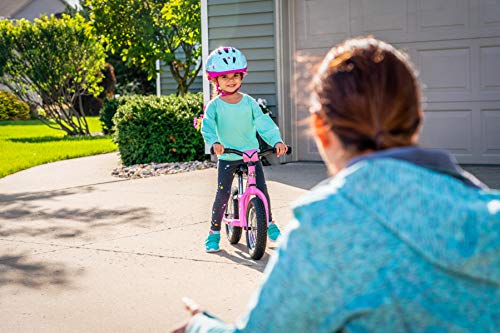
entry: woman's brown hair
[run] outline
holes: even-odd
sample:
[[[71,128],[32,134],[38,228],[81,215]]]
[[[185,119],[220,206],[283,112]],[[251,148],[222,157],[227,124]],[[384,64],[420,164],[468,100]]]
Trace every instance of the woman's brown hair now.
[[[322,118],[325,125],[336,134],[346,149],[353,149],[360,152],[368,150],[380,150],[395,147],[412,145],[414,136],[422,121],[422,113],[420,105],[420,89],[414,70],[408,59],[404,54],[388,44],[370,37],[348,40],[330,50],[323,62],[314,80],[313,103],[311,110]]]

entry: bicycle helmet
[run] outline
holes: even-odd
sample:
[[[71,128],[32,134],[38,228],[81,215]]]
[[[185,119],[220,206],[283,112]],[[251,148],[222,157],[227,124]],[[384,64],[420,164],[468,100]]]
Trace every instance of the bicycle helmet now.
[[[245,56],[237,49],[233,47],[219,47],[212,52],[207,59],[205,69],[208,79],[210,80],[222,75],[233,73],[247,73],[247,62]]]

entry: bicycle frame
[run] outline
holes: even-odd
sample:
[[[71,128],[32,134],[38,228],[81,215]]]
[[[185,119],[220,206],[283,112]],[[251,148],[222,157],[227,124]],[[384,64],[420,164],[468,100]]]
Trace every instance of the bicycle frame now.
[[[258,151],[256,149],[243,152],[243,162],[247,164],[248,170],[247,184],[246,185],[245,191],[243,191],[243,181],[242,176],[239,176],[238,183],[239,193],[243,193],[238,196],[238,205],[239,219],[229,219],[223,216],[223,222],[234,227],[241,227],[245,230],[247,230],[248,226],[246,214],[249,202],[254,197],[258,197],[263,202],[266,213],[266,220],[269,224],[269,207],[267,199],[263,192],[258,189],[256,185],[256,168],[255,163],[259,161]]]

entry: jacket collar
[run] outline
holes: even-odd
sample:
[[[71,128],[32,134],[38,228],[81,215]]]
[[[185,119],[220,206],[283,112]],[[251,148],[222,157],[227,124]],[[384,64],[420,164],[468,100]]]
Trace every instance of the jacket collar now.
[[[465,184],[470,187],[481,189],[488,189],[488,187],[474,176],[461,168],[456,161],[454,157],[444,150],[434,149],[428,149],[415,146],[408,146],[383,150],[353,158],[348,162],[347,167],[351,166],[361,161],[382,158],[390,158],[404,161],[415,164],[421,167],[429,169],[441,173],[449,175],[461,181]]]

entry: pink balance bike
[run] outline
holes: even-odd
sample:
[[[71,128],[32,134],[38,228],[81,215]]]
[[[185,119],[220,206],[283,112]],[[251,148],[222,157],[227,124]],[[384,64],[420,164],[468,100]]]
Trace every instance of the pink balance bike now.
[[[242,156],[244,164],[242,164],[236,173],[238,178],[238,186],[231,189],[231,194],[222,220],[225,224],[226,233],[228,239],[231,244],[237,244],[241,238],[242,230],[246,230],[246,241],[251,259],[257,260],[261,259],[265,252],[267,239],[267,232],[269,220],[269,205],[264,193],[257,188],[256,183],[256,171],[255,163],[258,162],[260,157],[266,156],[276,152],[276,148],[269,148],[259,153],[256,149],[243,152],[229,148],[225,148],[223,153],[233,153]],[[243,184],[244,175],[248,175],[245,190]],[[288,147],[287,154],[291,154],[291,147]]]

